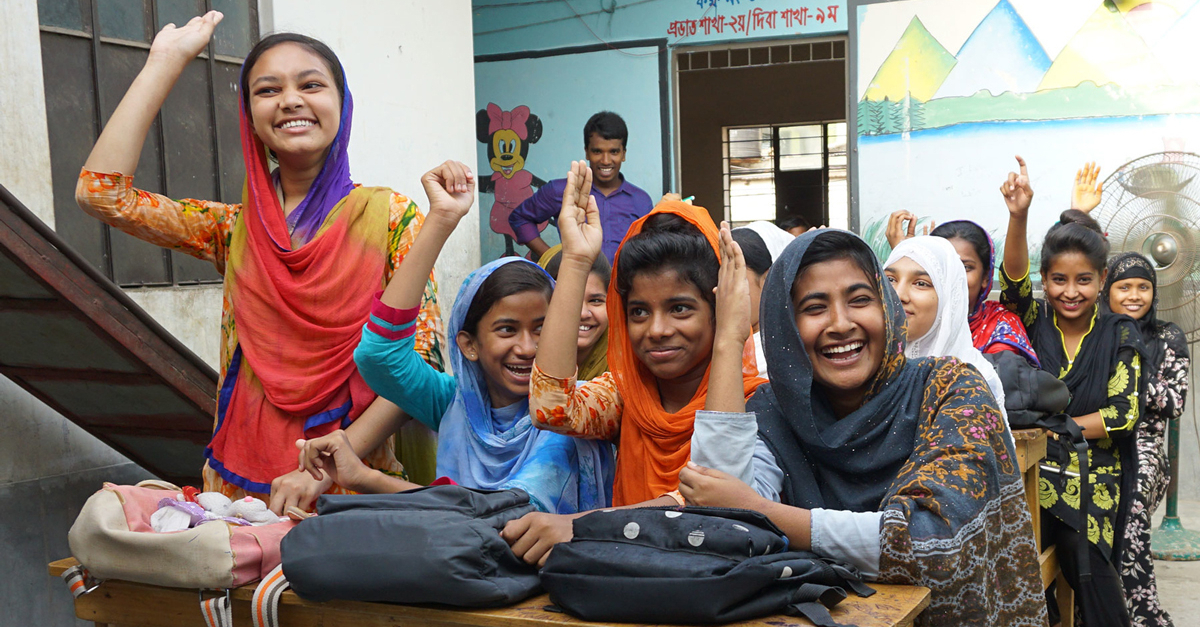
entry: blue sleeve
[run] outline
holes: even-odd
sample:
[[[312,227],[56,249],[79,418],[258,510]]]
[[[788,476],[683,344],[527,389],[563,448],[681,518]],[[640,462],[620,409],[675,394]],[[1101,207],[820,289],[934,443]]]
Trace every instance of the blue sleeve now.
[[[536,226],[556,216],[561,212],[562,194],[566,183],[562,180],[553,180],[544,185],[530,197],[513,210],[509,217],[509,224],[516,236],[517,243],[523,245],[541,235]]]
[[[355,351],[355,360],[361,375],[366,382],[376,393],[399,406],[403,411],[435,431],[439,428],[441,419],[453,400],[457,390],[457,383],[452,375],[438,371],[424,361],[414,349],[415,335],[411,334],[399,339],[387,339],[364,325],[361,342]]]

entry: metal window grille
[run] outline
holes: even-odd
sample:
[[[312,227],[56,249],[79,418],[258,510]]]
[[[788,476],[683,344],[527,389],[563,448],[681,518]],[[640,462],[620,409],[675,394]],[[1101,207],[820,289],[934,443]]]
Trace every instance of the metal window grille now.
[[[760,44],[740,47],[699,50],[688,52],[683,50],[677,54],[677,67],[679,72],[724,69],[736,69],[750,67],[784,64],[823,62],[834,60],[844,60],[846,56],[846,42],[841,39],[789,44]]]
[[[823,213],[828,216],[845,215],[847,207],[847,141],[845,121],[825,121],[801,124],[787,124],[744,127],[727,127],[723,129],[724,193],[725,217],[735,226],[758,220],[774,220],[777,215],[776,180],[780,173],[807,170],[820,172],[819,194]]]
[[[188,65],[150,128],[134,178],[139,188],[177,198],[198,198],[240,203],[245,170],[240,149],[238,83],[242,60],[259,37],[257,0],[38,0],[43,69],[50,143],[56,231],[101,272],[122,286],[158,286],[221,282],[221,278],[211,264],[143,242],[107,226],[84,214],[75,203],[74,192],[79,171],[107,120],[146,61],[153,36],[167,23],[181,24],[209,10],[220,10],[225,16],[207,50]]]

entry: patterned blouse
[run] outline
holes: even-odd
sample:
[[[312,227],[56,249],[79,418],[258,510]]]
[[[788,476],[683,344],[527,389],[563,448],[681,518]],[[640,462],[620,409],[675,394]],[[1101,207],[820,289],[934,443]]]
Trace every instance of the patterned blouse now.
[[[1120,501],[1120,485],[1121,463],[1113,438],[1131,436],[1139,417],[1140,358],[1133,348],[1121,348],[1109,374],[1108,387],[1108,404],[1099,410],[1107,436],[1097,440],[1089,440],[1088,458],[1092,479],[1092,500],[1087,505],[1087,537],[1106,554],[1111,553],[1115,530],[1117,508]],[[1041,474],[1039,482],[1039,500],[1042,508],[1063,521],[1077,520],[1080,505],[1080,482],[1078,458],[1074,451],[1067,453],[1069,462],[1064,472],[1059,472],[1058,440],[1051,440],[1048,444],[1047,458],[1043,463],[1048,469]],[[1032,282],[1027,273],[1019,280],[1009,279],[1001,265],[1000,272],[1001,292],[1000,301],[1019,316],[1028,330],[1036,324],[1055,324],[1053,310],[1044,302],[1032,297]],[[1071,361],[1064,358],[1068,366],[1057,374],[1061,380],[1070,371]],[[1094,328],[1098,311],[1093,316],[1088,333]],[[1065,345],[1060,342],[1056,348],[1066,354]],[[1040,355],[1047,348],[1037,347]]]
[[[174,200],[162,195],[134,188],[133,177],[115,173],[101,173],[83,169],[77,184],[76,200],[83,211],[107,224],[139,239],[213,263],[219,273],[224,274],[233,227],[240,215],[242,205],[190,199]],[[388,250],[389,260],[380,285],[386,284],[405,257],[425,219],[415,203],[402,194],[393,192],[390,207]],[[425,289],[417,324],[415,349],[431,366],[444,371],[444,334],[438,302],[436,281],[432,272]],[[222,304],[219,389],[223,382],[238,341],[228,284],[226,285]],[[387,449],[391,445],[390,441],[363,460],[381,470],[399,472],[399,466]],[[220,479],[205,467],[206,490],[212,488],[210,480]],[[234,496],[242,494],[231,485],[220,485],[220,490]]]

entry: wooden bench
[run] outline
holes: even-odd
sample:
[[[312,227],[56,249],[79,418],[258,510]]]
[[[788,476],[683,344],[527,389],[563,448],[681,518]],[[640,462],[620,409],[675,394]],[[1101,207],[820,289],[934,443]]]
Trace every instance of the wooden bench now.
[[[303,600],[289,590],[282,595],[279,608],[280,624],[285,627],[378,627],[403,625],[417,627],[562,627],[566,625],[602,625],[578,620],[565,614],[544,609],[551,601],[543,594],[507,608],[475,610],[451,609],[344,601],[318,603]],[[200,612],[197,590],[162,587],[111,580],[75,600],[76,617],[93,622],[98,627],[206,627]],[[861,627],[908,627],[930,603],[930,590],[924,587],[893,585],[874,585],[876,594],[866,599],[853,594],[830,612],[836,621]],[[250,607],[256,584],[233,589],[231,596],[235,626],[242,627],[252,626]],[[774,616],[758,620],[732,624],[741,627],[799,627],[811,625],[805,618]],[[69,558],[49,563],[49,574],[56,577],[79,562]],[[206,593],[207,599],[216,593]]]
[[[1074,624],[1074,593],[1063,577],[1054,546],[1043,549],[1040,529],[1041,511],[1038,494],[1039,490],[1040,462],[1045,459],[1047,450],[1047,433],[1043,428],[1013,430],[1018,466],[1023,476],[1027,502],[1032,518],[1035,537],[1039,552],[1039,562],[1043,589],[1049,588],[1052,583],[1056,582],[1056,596],[1062,625],[1069,626]]]

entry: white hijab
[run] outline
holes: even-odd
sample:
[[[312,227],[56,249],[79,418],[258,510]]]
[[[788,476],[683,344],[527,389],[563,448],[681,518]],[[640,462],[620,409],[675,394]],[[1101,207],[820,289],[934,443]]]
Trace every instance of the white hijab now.
[[[928,273],[938,298],[937,313],[932,326],[923,337],[908,340],[905,353],[908,358],[951,356],[973,365],[980,371],[1005,415],[1004,405],[1005,399],[1002,382],[994,368],[973,345],[968,319],[970,306],[967,279],[962,261],[953,245],[945,237],[919,236],[904,240],[894,249],[884,265],[885,269],[904,257],[912,259]]]
[[[762,239],[767,248],[773,262],[777,259],[782,252],[795,238],[792,234],[767,221],[756,221],[739,228],[746,228],[751,230],[758,234]]]

